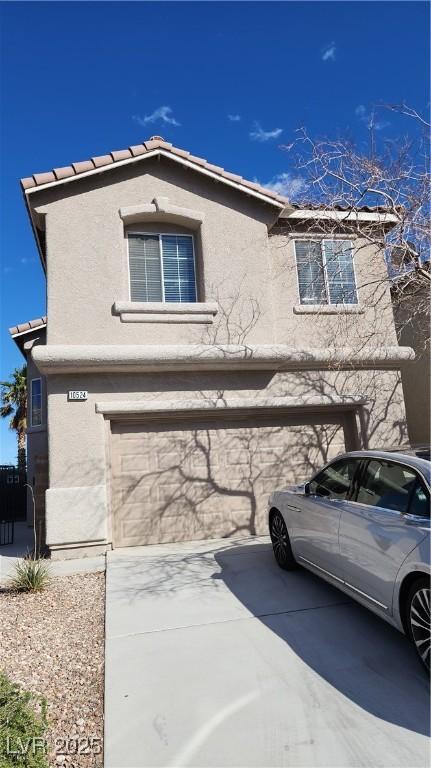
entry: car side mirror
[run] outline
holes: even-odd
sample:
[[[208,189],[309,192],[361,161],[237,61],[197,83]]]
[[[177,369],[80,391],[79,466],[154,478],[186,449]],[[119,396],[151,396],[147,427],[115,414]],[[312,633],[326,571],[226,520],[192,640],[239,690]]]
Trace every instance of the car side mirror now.
[[[310,494],[310,482],[306,482],[304,486],[304,494],[307,496],[311,495]]]

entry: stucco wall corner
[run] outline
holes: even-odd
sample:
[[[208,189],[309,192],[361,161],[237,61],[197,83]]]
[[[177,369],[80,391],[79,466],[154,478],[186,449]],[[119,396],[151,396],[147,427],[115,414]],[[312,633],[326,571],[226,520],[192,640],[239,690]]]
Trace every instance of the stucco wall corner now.
[[[96,486],[87,486],[63,488],[49,488],[46,493],[46,539],[48,547],[58,545],[75,543],[82,544],[97,542],[105,542],[107,537],[107,498],[105,484]]]

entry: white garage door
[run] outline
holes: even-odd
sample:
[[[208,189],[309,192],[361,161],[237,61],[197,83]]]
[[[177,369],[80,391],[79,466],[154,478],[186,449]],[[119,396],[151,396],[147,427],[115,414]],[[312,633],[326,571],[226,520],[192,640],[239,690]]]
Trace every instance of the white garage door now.
[[[266,532],[267,495],[276,487],[306,479],[315,469],[344,449],[343,414],[334,413],[297,418],[267,416],[222,418],[193,421],[186,419],[166,422],[112,423],[112,494],[114,546],[127,546]]]

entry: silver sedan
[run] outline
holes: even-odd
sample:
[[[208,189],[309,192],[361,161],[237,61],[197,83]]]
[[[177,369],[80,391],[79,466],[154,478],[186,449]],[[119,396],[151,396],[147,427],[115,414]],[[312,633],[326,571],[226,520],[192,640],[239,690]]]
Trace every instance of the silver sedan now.
[[[430,506],[431,464],[427,459],[405,453],[377,451],[359,451],[343,454],[328,464],[303,485],[274,491],[269,500],[269,529],[276,561],[281,568],[289,570],[300,564],[341,589],[410,637],[423,663],[430,669]]]

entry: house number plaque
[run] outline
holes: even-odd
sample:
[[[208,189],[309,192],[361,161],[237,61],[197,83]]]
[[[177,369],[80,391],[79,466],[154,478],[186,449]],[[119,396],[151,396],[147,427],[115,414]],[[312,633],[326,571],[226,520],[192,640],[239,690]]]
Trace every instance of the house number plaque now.
[[[88,396],[88,391],[82,390],[73,390],[68,392],[68,399],[69,401],[74,400],[74,401],[79,400],[87,400]]]

